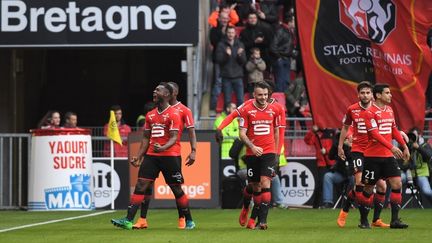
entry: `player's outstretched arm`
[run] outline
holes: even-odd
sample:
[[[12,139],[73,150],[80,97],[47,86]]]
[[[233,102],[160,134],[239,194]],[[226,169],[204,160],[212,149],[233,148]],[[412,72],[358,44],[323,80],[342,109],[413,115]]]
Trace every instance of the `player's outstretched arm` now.
[[[217,129],[221,131],[222,130],[227,126],[239,115],[237,111],[234,111],[230,113],[222,122],[218,127]]]
[[[186,166],[190,166],[194,164],[195,163],[196,155],[196,143],[197,145],[196,139],[196,135],[194,127],[190,127],[189,129],[188,127],[189,141],[190,139],[191,152],[188,156],[186,160]]]

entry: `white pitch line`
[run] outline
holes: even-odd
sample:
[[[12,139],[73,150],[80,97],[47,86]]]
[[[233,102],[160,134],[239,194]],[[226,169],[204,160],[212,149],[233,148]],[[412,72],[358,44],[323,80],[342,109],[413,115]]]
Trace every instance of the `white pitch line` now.
[[[26,228],[37,226],[54,223],[72,220],[89,217],[95,216],[103,214],[115,212],[115,210],[108,210],[110,211],[105,211],[84,215],[73,217],[66,218],[62,219],[52,220],[44,222],[37,223],[19,226],[0,230],[0,233],[16,230]]]

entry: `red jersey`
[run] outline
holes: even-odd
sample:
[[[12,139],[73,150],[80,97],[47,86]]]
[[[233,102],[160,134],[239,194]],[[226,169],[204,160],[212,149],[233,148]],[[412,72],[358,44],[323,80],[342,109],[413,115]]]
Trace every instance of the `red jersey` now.
[[[184,127],[186,129],[194,127],[194,121],[192,113],[190,109],[186,106],[180,102],[179,102],[171,106],[174,108],[179,112],[181,124],[180,123],[180,128],[178,136],[177,143],[180,143],[181,138]]]
[[[279,127],[279,118],[277,114],[278,110],[275,106],[268,103],[266,107],[261,109],[255,106],[254,102],[250,102],[250,103],[243,106],[238,110],[240,114],[240,127],[247,130],[246,134],[247,136],[255,146],[261,147],[263,150],[263,154],[276,153],[274,134],[274,128]],[[254,155],[248,146],[246,150],[246,155]]]
[[[152,146],[157,143],[158,143],[162,146],[168,142],[170,137],[170,131],[176,130],[179,131],[181,126],[180,116],[178,110],[172,107],[173,106],[168,106],[163,112],[159,112],[157,107],[146,114],[146,122],[144,128],[146,130],[150,130],[151,133],[150,138],[149,147],[146,153],[147,155],[158,156],[180,156],[180,144],[176,142],[173,146],[162,152],[155,153]]]
[[[279,126],[282,127],[286,128],[286,115],[285,110],[286,108],[281,104],[276,101],[276,100],[277,99],[271,98],[269,102],[270,104],[274,105],[277,109],[277,114],[279,118]]]
[[[274,105],[276,114],[279,118],[279,125],[282,127],[286,127],[286,118],[285,107],[281,104],[276,101],[276,99],[271,98],[268,103]],[[241,116],[241,111],[243,107],[251,104],[256,100],[254,99],[248,99],[250,100],[246,100],[243,104],[239,106],[236,110],[239,116]]]
[[[343,124],[345,125],[352,126],[353,138],[351,152],[358,152],[363,153],[368,143],[369,138],[367,132],[364,118],[360,117],[360,113],[368,108],[364,108],[360,105],[360,101],[348,107],[347,111],[343,119]]]
[[[365,119],[365,125],[368,132],[369,139],[368,144],[364,152],[364,157],[393,157],[393,153],[391,151],[393,135],[394,132],[400,133],[397,129],[392,108],[390,106],[386,106],[382,109],[375,104],[373,104],[369,109],[364,111],[360,113],[360,116]],[[372,133],[377,132],[384,138],[386,143],[384,144],[378,141]]]

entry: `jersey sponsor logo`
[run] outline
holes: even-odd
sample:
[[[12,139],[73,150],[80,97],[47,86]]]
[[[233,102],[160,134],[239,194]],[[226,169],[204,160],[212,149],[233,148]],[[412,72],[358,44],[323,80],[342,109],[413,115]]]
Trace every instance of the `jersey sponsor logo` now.
[[[253,124],[253,129],[254,135],[269,135],[271,130],[270,125],[266,124],[255,124],[254,126]]]
[[[391,134],[392,132],[392,126],[393,124],[388,122],[387,123],[383,123],[379,124],[379,128],[378,129],[380,134]]]
[[[151,137],[155,138],[159,137],[163,137],[165,135],[165,131],[163,126],[159,125],[154,125],[152,128],[151,133]]]
[[[360,133],[366,134],[367,132],[366,126],[365,122],[357,122],[357,132]]]

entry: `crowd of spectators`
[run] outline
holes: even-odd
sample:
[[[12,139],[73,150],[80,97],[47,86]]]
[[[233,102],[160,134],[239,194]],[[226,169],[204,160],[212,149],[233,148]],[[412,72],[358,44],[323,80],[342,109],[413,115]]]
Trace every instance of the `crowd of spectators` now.
[[[212,2],[213,9],[208,19],[208,23],[210,27],[209,36],[213,54],[214,71],[210,102],[210,117],[220,113],[224,107],[232,101],[232,97],[236,98],[236,104],[240,105],[245,97],[249,99],[254,82],[266,80],[275,84],[275,92],[282,93],[285,97],[288,109],[287,109],[289,117],[301,117],[310,116],[302,71],[296,26],[293,1],[287,0],[262,0],[258,1],[244,0],[221,0]],[[222,90],[224,103],[221,107],[217,108]],[[301,128],[306,129],[305,123],[301,123]],[[250,95],[245,95],[245,91]]]

